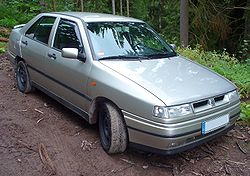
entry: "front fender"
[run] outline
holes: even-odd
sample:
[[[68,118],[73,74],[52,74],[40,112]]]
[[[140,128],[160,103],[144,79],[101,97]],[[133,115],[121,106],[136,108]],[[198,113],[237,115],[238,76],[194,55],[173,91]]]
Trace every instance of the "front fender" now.
[[[87,90],[90,97],[94,98],[97,97],[104,97],[115,103],[121,110],[125,110],[134,114],[140,115],[142,117],[152,119],[152,110],[155,105],[164,106],[165,104],[153,94],[136,83],[113,70],[107,67],[98,61],[93,61],[93,65],[90,73]],[[91,112],[91,106],[90,109]]]

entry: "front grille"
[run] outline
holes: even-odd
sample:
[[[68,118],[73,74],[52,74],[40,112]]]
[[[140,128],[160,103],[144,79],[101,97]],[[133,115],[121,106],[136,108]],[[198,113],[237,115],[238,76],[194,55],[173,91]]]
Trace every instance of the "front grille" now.
[[[224,95],[220,96],[214,98],[215,102],[222,101],[224,99]]]
[[[198,108],[204,106],[208,104],[208,100],[203,100],[205,101],[196,102],[198,103],[193,103],[193,107],[196,108]]]
[[[193,108],[194,112],[198,112],[202,111],[218,106],[223,104],[228,103],[228,100],[225,99],[225,95],[221,95],[214,97],[200,101],[192,103]]]

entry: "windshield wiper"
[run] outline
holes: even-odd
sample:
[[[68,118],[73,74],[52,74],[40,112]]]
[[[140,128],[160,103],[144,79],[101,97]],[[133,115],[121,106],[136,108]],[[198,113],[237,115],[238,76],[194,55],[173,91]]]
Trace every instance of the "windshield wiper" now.
[[[117,56],[110,56],[99,58],[99,60],[139,60],[141,63],[142,59],[150,59],[146,56],[129,56],[119,55]]]
[[[152,59],[161,58],[168,58],[177,56],[178,55],[174,52],[170,52],[172,53],[159,53],[148,55],[146,56]]]

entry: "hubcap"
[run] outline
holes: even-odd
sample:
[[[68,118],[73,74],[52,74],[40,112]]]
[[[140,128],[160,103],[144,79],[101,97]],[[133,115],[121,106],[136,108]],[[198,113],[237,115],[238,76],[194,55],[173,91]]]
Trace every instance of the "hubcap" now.
[[[17,76],[18,84],[21,90],[24,90],[26,85],[27,79],[27,75],[25,71],[23,66],[22,65],[18,67],[17,72]]]
[[[105,146],[109,146],[110,144],[111,135],[110,126],[110,119],[107,113],[103,111],[104,112],[100,113],[101,127],[101,129],[100,129],[103,135],[102,134],[103,138],[103,142]]]

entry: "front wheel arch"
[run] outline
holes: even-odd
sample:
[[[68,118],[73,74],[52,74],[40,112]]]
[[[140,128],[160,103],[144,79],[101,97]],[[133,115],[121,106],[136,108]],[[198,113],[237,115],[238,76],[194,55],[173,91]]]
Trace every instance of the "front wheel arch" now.
[[[98,107],[104,102],[108,102],[115,106],[118,110],[119,109],[120,112],[122,116],[123,116],[123,115],[119,107],[111,100],[107,98],[100,96],[95,98],[94,98],[91,103],[89,110],[89,116],[90,114],[89,123],[92,124],[96,124],[98,121]]]
[[[128,145],[129,139],[128,132],[125,120],[123,115],[121,111],[115,104],[110,101],[106,100],[107,101],[100,101],[98,105],[96,110],[96,114],[98,118],[97,121],[98,121],[99,133],[103,149],[109,154],[114,154],[121,153],[125,151]]]

